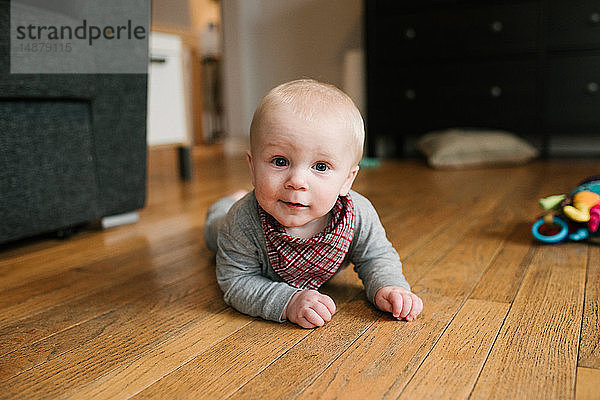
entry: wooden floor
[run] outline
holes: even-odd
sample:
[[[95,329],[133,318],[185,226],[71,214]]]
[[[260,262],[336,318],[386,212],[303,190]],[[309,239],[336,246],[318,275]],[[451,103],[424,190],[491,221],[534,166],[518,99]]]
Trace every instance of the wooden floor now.
[[[195,178],[188,184],[177,180],[174,153],[168,149],[150,153],[148,203],[138,224],[102,231],[87,230],[65,241],[41,238],[0,248],[0,398],[25,399],[53,398],[331,399],[459,398],[490,399],[587,399],[600,397],[600,246],[585,244],[540,245],[532,241],[528,228],[538,214],[537,198],[568,191],[583,177],[600,173],[600,161],[538,161],[525,167],[451,172],[430,170],[419,161],[387,161],[378,169],[362,169],[354,187],[372,200],[404,263],[405,274],[424,303],[424,311],[416,323],[398,322],[367,303],[360,281],[349,268],[323,288],[337,303],[337,314],[325,327],[312,330],[250,318],[227,307],[216,284],[214,255],[203,245],[203,219],[208,206],[217,198],[238,188],[250,188],[244,158],[225,158],[218,148],[196,153]]]

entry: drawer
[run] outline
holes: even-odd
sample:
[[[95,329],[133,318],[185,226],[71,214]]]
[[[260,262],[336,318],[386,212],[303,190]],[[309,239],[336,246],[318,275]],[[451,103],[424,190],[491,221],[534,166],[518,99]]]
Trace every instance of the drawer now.
[[[560,130],[590,130],[597,131],[600,124],[600,56],[586,56],[584,57],[559,57],[549,58],[545,73],[546,86],[544,96],[544,122],[548,128]]]
[[[600,0],[583,0],[572,2],[561,0],[550,0],[549,5],[548,42],[550,49],[575,49],[600,48]]]
[[[478,4],[447,8],[437,7],[422,11],[404,14],[396,13],[382,16],[378,22],[377,31],[377,39],[387,43],[386,56],[390,59],[409,59],[460,58],[499,54],[536,52],[537,40],[540,14],[538,2],[517,3],[484,5]]]
[[[499,64],[468,64],[399,69],[393,72],[385,72],[391,79],[375,89],[379,95],[375,106],[380,110],[379,114],[386,114],[397,119],[399,124],[414,132],[418,132],[445,127],[458,126],[484,127],[509,129],[534,127],[539,123],[536,90],[536,61],[515,61]]]

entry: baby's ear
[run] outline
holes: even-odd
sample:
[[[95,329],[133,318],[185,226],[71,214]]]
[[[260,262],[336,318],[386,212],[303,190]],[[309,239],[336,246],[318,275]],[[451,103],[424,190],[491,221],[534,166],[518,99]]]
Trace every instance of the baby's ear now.
[[[340,190],[340,196],[344,196],[348,195],[349,190],[350,190],[359,170],[359,165],[355,165],[350,171]]]
[[[253,161],[252,156],[250,151],[249,149],[246,153],[247,162],[248,162],[251,179],[253,186],[255,186],[255,177]]]

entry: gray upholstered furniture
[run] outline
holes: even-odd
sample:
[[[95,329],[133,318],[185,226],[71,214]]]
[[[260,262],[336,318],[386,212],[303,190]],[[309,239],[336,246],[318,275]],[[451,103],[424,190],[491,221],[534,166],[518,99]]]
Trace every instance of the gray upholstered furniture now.
[[[32,75],[10,74],[9,56],[9,1],[0,0],[0,243],[48,232],[58,231],[107,216],[129,212],[143,207],[145,200],[146,166],[146,92],[147,76],[143,74],[99,74],[48,74]]]

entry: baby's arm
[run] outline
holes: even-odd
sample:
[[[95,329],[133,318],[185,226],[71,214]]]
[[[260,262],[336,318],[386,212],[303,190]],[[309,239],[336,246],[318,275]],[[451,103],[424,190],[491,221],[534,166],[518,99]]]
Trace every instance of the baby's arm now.
[[[299,290],[284,282],[275,282],[261,274],[261,268],[251,250],[246,248],[239,248],[241,242],[232,238],[225,234],[220,234],[219,239],[222,245],[217,254],[217,279],[224,292],[224,298],[227,304],[246,314],[280,322],[287,320],[304,328],[312,328],[323,325],[330,320],[335,311],[335,304],[331,298],[314,290]],[[223,247],[229,249],[224,252]]]
[[[335,302],[329,296],[322,294],[315,290],[305,290],[294,293],[283,314],[282,318],[299,325],[304,328],[313,328],[321,326],[330,321],[336,310]]]
[[[246,314],[280,322],[286,319],[304,328],[312,328],[323,325],[330,320],[335,311],[335,304],[331,298],[314,290],[299,290],[284,282],[275,282],[262,274],[261,267],[253,250],[243,246],[239,234],[234,237],[224,232],[219,235],[219,249],[217,253],[217,279],[224,292],[224,298],[227,304]]]
[[[386,286],[377,291],[375,301],[378,308],[383,311],[390,312],[397,319],[405,319],[408,321],[414,321],[423,309],[423,302],[419,297],[410,291],[401,287],[390,286]]]
[[[367,199],[357,194],[353,196],[357,210],[357,226],[355,232],[355,237],[351,246],[351,261],[355,264],[355,269],[364,284],[368,299],[382,311],[390,312],[396,317],[405,318],[409,316],[413,319],[417,317],[422,310],[423,306],[421,299],[410,291],[410,287],[402,272],[402,264],[396,251],[387,238],[385,231],[373,206]]]
[[[282,316],[287,305],[293,296],[299,289],[294,288],[284,282],[276,282],[264,275],[263,268],[260,262],[256,249],[248,245],[248,241],[238,232],[234,235],[222,230],[218,236],[219,248],[217,252],[216,263],[217,280],[224,293],[224,299],[226,303],[241,312],[249,315],[280,322],[284,320]]]

